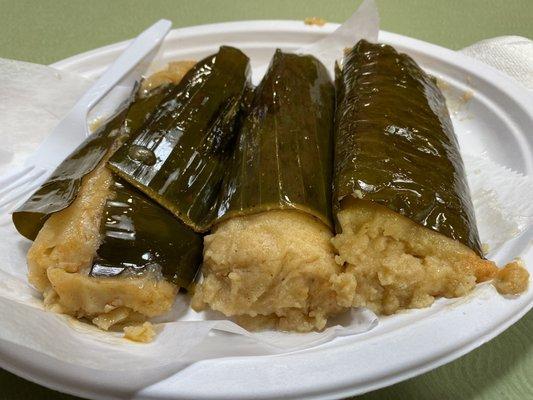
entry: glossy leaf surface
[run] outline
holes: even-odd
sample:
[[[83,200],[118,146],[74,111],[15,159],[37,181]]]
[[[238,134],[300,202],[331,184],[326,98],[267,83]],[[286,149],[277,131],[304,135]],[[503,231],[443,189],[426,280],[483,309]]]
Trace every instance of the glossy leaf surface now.
[[[345,56],[342,71],[337,70],[338,103],[336,117],[335,142],[334,211],[339,211],[343,197],[354,196],[384,205],[422,225],[463,243],[480,255],[481,251],[474,213],[460,152],[444,97],[432,77],[428,75],[407,55],[398,53],[391,46],[360,41]]]
[[[109,166],[117,175],[149,196],[197,231],[206,231],[211,224],[211,210],[218,194],[231,151],[235,133],[234,125],[246,90],[249,85],[249,59],[238,49],[223,46],[217,53],[197,63],[165,99],[158,109],[137,135],[132,136],[110,159]]]
[[[222,219],[275,209],[296,209],[312,215],[331,227],[331,183],[333,146],[332,141],[334,106],[334,86],[325,67],[315,57],[284,53],[279,50],[275,54],[266,75],[258,86],[239,133],[237,146],[233,155],[231,169],[226,177],[218,208],[218,217]]]
[[[102,234],[102,242],[95,257],[91,271],[91,276],[109,277],[119,275],[126,271],[131,274],[143,273],[149,270],[160,271],[164,277],[181,287],[188,287],[194,277],[201,262],[203,243],[202,236],[183,224],[167,210],[130,186],[119,181],[115,181],[112,188],[113,193],[104,206],[104,211],[100,230]]]

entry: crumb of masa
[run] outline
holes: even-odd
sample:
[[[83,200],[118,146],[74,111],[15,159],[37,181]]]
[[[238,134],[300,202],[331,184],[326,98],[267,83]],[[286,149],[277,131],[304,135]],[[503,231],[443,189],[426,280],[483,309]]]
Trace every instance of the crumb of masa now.
[[[124,338],[133,341],[142,343],[146,343],[151,342],[154,338],[156,334],[154,327],[150,322],[145,322],[141,325],[127,326],[123,328],[124,332]]]
[[[327,21],[325,19],[318,17],[308,17],[304,19],[304,23],[307,25],[312,25],[319,26],[321,27],[325,25]]]
[[[500,294],[509,295],[516,295],[525,291],[528,287],[529,273],[525,268],[521,260],[517,259],[509,263],[497,272],[494,281],[494,285]]]

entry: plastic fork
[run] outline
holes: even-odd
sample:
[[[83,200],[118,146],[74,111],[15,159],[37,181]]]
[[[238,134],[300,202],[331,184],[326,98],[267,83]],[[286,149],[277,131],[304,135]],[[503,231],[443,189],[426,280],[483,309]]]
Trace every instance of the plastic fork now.
[[[87,122],[87,117],[90,110],[114,87],[144,59],[158,47],[171,28],[171,21],[162,19],[144,31],[139,35],[76,103],[70,111],[59,123],[33,154],[26,161],[24,165],[8,172],[0,177],[0,215],[10,213],[25,200],[28,195],[37,189],[62,161],[69,154],[90,134]]]

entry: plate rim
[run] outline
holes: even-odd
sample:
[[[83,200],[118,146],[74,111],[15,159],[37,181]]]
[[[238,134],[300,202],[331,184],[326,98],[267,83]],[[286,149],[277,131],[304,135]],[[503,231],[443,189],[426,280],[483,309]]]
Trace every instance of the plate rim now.
[[[384,387],[421,374],[452,361],[485,343],[501,333],[527,313],[533,306],[533,298],[517,312],[510,314],[504,323],[480,337],[472,338],[470,342],[443,357],[439,357],[436,361],[429,361],[407,371],[387,377],[380,378],[376,382],[357,386],[348,383],[349,387],[341,388],[323,393],[307,394],[306,398],[333,398],[358,394]],[[432,53],[436,51],[443,53],[448,57],[447,62],[459,65],[461,59],[469,58],[469,63],[482,71],[487,79],[495,77],[499,80],[503,79],[509,85],[497,89],[504,91],[512,98],[521,100],[525,113],[531,117],[533,116],[533,105],[531,93],[503,73],[474,59],[445,48],[416,39],[380,30],[380,41],[391,42],[403,42],[409,47],[415,47],[418,51]],[[302,21],[286,20],[254,20],[198,25],[171,30],[172,35],[184,36],[220,30],[225,31],[232,29],[244,32],[257,28],[281,30],[285,29],[297,32],[316,32],[327,33],[336,28],[338,24],[329,23],[322,27],[311,27],[304,25]],[[106,53],[112,53],[126,46],[129,40],[97,48],[56,62],[50,65],[60,69],[68,69],[82,60]],[[5,369],[25,378],[47,387],[79,396],[91,396],[91,393],[63,386],[57,381],[50,382],[40,379],[37,373],[30,373],[23,369],[2,365]],[[526,165],[528,174],[532,174],[533,168],[533,156]],[[531,139],[526,145],[531,155]],[[271,357],[290,356],[290,354],[275,356],[259,356],[267,358]],[[301,393],[293,393],[289,397],[301,396]],[[238,360],[245,357],[231,357],[232,360]],[[315,350],[325,351],[332,350],[319,348]]]

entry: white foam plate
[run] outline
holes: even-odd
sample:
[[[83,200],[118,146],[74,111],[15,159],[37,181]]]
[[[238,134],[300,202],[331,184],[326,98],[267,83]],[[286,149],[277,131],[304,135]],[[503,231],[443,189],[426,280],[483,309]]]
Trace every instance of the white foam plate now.
[[[458,358],[496,336],[523,316],[533,305],[533,289],[513,300],[497,295],[490,285],[482,285],[468,298],[452,300],[440,299],[429,309],[415,310],[380,319],[379,326],[369,332],[349,338],[341,338],[310,350],[275,356],[221,358],[194,363],[169,377],[133,394],[118,393],[112,386],[103,386],[96,371],[74,368],[67,364],[24,348],[8,346],[0,342],[0,365],[25,378],[54,389],[85,397],[113,399],[126,397],[137,399],[267,399],[338,398],[362,393],[395,383],[425,372]],[[470,90],[474,96],[453,120],[461,147],[471,153],[484,153],[497,162],[524,174],[533,174],[533,98],[530,92],[496,70],[463,55],[441,47],[387,32],[380,32],[380,41],[390,44],[414,57],[426,70],[449,84],[448,93],[459,95]],[[336,28],[335,24],[318,27],[305,26],[301,21],[250,21],[199,26],[173,30],[164,43],[165,60],[198,59],[215,51],[222,44],[234,45],[244,51],[252,58],[252,65],[257,66],[268,62],[275,48],[294,49],[315,41]],[[53,64],[57,68],[79,73],[87,77],[97,77],[128,43],[122,42],[75,56]],[[529,265],[533,266],[532,228],[490,258],[501,264],[518,255]]]

